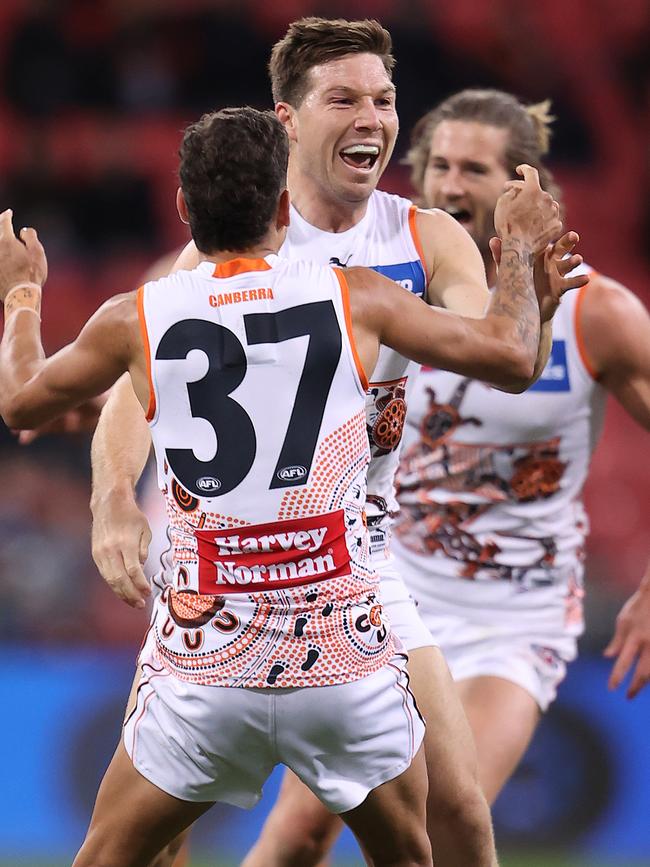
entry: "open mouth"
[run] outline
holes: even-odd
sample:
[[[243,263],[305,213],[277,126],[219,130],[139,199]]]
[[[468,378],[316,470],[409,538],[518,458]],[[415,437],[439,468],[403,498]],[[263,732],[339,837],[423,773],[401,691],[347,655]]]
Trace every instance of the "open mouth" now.
[[[456,220],[463,225],[465,225],[471,221],[473,215],[467,209],[459,208],[452,206],[445,206],[443,209]]]
[[[373,169],[381,151],[377,145],[355,144],[340,151],[340,155],[344,163],[353,168],[369,171]]]

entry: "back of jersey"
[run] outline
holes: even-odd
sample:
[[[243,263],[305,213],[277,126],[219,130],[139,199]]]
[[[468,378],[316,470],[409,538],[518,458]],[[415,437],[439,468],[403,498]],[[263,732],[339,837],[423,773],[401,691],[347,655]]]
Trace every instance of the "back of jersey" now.
[[[161,662],[176,675],[193,682],[229,686],[300,686],[347,682],[371,673],[386,661],[392,649],[376,597],[376,577],[368,563],[368,539],[363,512],[369,451],[365,427],[365,384],[351,334],[346,284],[342,272],[309,263],[289,262],[270,254],[266,259],[237,259],[218,265],[203,261],[195,271],[177,273],[140,289],[139,303],[151,378],[150,422],[161,487],[166,497],[173,549],[173,587],[168,587],[156,604],[154,625]]]

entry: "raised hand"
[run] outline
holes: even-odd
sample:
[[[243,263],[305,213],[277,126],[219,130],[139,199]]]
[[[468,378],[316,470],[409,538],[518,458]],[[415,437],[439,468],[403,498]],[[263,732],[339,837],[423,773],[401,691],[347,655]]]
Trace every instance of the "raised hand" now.
[[[522,252],[537,255],[543,253],[548,245],[554,243],[562,231],[562,222],[559,215],[559,206],[549,193],[543,191],[540,185],[538,171],[525,163],[517,167],[517,172],[524,179],[508,181],[502,194],[496,204],[494,218],[496,233],[503,243],[510,244],[514,241],[522,245]]]
[[[44,249],[39,240],[36,231],[31,228],[23,228],[20,233],[20,241],[15,235],[12,221],[13,215],[12,210],[6,210],[0,214],[0,300],[4,301],[10,290],[19,285],[32,283],[42,286],[47,276],[47,261]]]
[[[569,231],[553,244],[549,244],[543,253],[535,257],[534,270],[535,289],[538,299],[542,324],[551,320],[565,292],[572,289],[580,288],[589,282],[588,276],[584,274],[570,276],[570,272],[583,262],[582,256],[572,253],[579,240],[579,235],[573,231]]]

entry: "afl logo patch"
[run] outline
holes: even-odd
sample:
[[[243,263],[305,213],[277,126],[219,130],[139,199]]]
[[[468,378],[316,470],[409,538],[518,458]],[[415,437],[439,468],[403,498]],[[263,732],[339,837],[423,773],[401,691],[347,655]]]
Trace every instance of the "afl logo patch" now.
[[[292,465],[279,469],[276,476],[281,480],[290,482],[302,479],[306,477],[308,473],[307,469],[301,465]]]
[[[209,476],[202,476],[196,480],[196,487],[207,494],[216,493],[221,487],[221,483],[219,479]]]

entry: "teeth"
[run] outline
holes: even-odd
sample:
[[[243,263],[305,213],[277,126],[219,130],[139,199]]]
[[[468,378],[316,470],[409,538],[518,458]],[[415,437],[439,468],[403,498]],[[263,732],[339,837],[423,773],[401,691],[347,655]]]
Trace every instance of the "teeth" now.
[[[341,153],[350,154],[367,154],[377,156],[379,153],[379,146],[361,144],[357,144],[346,148]]]
[[[460,218],[464,218],[471,219],[471,215],[467,209],[454,207],[455,206],[449,206],[444,208],[445,212],[451,216],[456,219]]]

